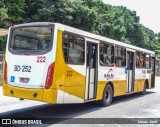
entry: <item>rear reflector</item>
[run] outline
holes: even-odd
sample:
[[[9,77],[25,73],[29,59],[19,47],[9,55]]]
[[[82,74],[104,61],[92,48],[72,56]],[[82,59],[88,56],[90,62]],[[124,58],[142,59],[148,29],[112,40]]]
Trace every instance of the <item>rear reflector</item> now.
[[[53,79],[54,71],[54,63],[53,63],[49,66],[46,78],[45,88],[48,89],[51,87]]]

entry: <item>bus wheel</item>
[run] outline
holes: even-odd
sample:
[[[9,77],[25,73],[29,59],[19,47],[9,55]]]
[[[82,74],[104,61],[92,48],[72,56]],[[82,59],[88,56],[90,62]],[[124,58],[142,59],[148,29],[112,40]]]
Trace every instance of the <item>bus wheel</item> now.
[[[147,82],[145,80],[143,91],[140,93],[143,95],[147,94],[146,93]]]
[[[111,104],[113,96],[113,91],[111,85],[108,84],[105,88],[103,92],[103,96],[102,100],[99,101],[99,104],[102,106],[109,106]]]

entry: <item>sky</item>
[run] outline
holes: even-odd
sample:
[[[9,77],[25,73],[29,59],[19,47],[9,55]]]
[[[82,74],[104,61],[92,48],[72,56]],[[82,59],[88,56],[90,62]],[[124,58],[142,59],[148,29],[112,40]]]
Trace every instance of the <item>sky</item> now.
[[[146,27],[152,30],[156,33],[160,32],[160,0],[102,0],[104,3],[116,6],[124,6],[131,10],[135,10],[137,12],[137,16],[140,16],[140,23],[144,25]]]

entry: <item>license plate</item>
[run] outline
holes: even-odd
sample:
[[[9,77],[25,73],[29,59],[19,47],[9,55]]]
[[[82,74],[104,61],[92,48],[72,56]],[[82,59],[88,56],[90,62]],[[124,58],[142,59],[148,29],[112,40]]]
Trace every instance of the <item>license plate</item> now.
[[[21,65],[14,65],[14,71],[19,72],[31,72],[31,66]]]
[[[20,82],[24,83],[28,83],[29,82],[29,78],[20,78]]]

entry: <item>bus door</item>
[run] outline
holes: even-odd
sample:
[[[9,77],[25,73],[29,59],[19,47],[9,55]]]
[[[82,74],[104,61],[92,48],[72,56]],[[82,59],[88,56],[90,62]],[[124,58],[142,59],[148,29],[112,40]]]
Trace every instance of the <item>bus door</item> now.
[[[127,51],[127,71],[128,69],[127,74],[127,84],[126,91],[127,93],[132,92],[134,91],[134,87],[135,73],[135,52],[129,51]]]
[[[98,71],[97,73],[98,61],[98,44],[89,42],[87,42],[87,57],[86,55],[87,59],[86,57],[87,62],[86,71],[86,85],[85,96],[85,100],[89,100],[94,99],[96,98],[97,84],[97,79]]]
[[[155,67],[156,61],[155,57],[152,57],[151,64],[151,88],[154,88],[155,86]]]

